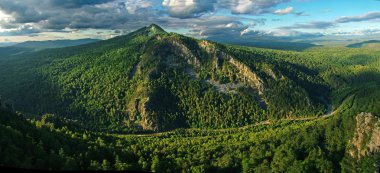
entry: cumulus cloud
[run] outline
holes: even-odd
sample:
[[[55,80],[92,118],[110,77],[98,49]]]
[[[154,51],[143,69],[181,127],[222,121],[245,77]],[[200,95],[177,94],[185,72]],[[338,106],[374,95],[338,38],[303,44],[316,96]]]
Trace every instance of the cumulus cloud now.
[[[21,23],[25,23],[38,22],[47,18],[48,16],[44,14],[40,13],[34,8],[30,8],[27,3],[23,3],[22,1],[10,0],[1,0],[0,3],[0,10],[6,13],[11,15],[15,21],[13,22]]]
[[[147,12],[147,10],[150,10],[155,4],[153,2],[144,0],[128,0],[130,1],[125,1],[125,5],[128,12],[128,13],[133,14],[141,13],[143,12]]]
[[[248,23],[242,23],[239,17],[233,16],[203,16],[198,18],[192,19],[185,19],[185,21],[181,20],[184,23],[180,23],[174,22],[173,24],[185,26],[186,28],[190,28],[189,32],[185,34],[194,37],[216,41],[223,42],[229,42],[235,40],[245,40],[245,41],[263,36],[265,32],[255,30],[255,27],[259,25],[264,25],[267,19],[260,18],[252,20]]]
[[[279,15],[285,15],[293,12],[294,8],[292,7],[288,7],[283,9],[279,9],[273,12],[276,14]]]
[[[0,16],[7,16],[6,19],[0,20],[1,35],[34,35],[40,32],[61,32],[77,30],[84,30],[99,29],[114,30],[113,34],[124,34],[151,23],[156,23],[167,28],[175,29],[179,28],[188,30],[188,35],[203,38],[214,38],[219,37],[227,39],[233,38],[244,39],[252,38],[258,36],[271,36],[290,35],[303,35],[293,30],[300,29],[324,29],[334,27],[341,23],[356,22],[380,19],[380,12],[373,12],[356,16],[340,17],[333,21],[317,21],[302,23],[297,23],[291,26],[280,27],[276,33],[265,32],[256,30],[257,25],[264,25],[267,20],[257,17],[263,14],[272,14],[281,15],[292,14],[298,16],[302,16],[307,15],[303,12],[298,12],[291,6],[281,9],[275,8],[281,4],[289,2],[292,0],[64,0],[0,0]],[[248,18],[245,18],[247,14],[252,15]],[[271,19],[277,21],[281,19]]]
[[[272,8],[282,3],[288,2],[291,0],[219,0],[218,4],[219,4],[220,7],[223,7],[231,10],[232,13],[237,14],[258,14],[269,13],[273,11]]]
[[[203,0],[164,0],[162,3],[163,6],[167,8],[168,12],[171,17],[182,18],[187,18],[198,17],[206,13],[214,10],[214,6],[216,2],[216,0],[211,0],[207,1]]]
[[[0,28],[11,29],[21,28],[26,24],[32,24],[41,31],[61,31],[67,28],[74,29],[127,29],[132,30],[145,25],[158,21],[158,12],[151,9],[158,4],[148,0],[70,0],[66,1],[56,0],[30,0],[26,1],[22,0],[0,0],[0,11],[11,16],[11,20],[3,21],[0,22]],[[23,32],[18,32],[19,34],[23,34]]]
[[[191,29],[189,34],[195,37],[205,38],[214,37],[219,37],[221,36],[226,37],[240,35],[241,31],[242,31],[248,28],[249,26],[244,24],[237,20],[233,17],[219,16],[207,16],[194,20],[192,20]]]
[[[208,17],[215,16],[216,10],[224,10],[229,11],[234,14],[253,14],[272,13],[275,6],[281,3],[287,2],[291,0],[206,0],[116,0],[23,0],[0,0],[0,11],[10,16],[9,20],[0,20],[0,27],[4,29],[23,29],[28,30],[24,26],[27,24],[31,24],[41,32],[60,31],[67,29],[118,29],[124,32],[136,29],[151,23],[156,23],[168,26],[182,26],[178,24],[183,22],[176,19],[187,19],[190,23],[198,18],[202,18],[206,13]],[[17,32],[22,35],[25,32]]]
[[[41,32],[40,29],[37,28],[32,25],[28,24],[30,25],[23,25],[17,28],[13,29],[8,29],[2,32],[0,32],[0,36],[9,36],[26,35],[31,36],[36,35],[36,34]]]

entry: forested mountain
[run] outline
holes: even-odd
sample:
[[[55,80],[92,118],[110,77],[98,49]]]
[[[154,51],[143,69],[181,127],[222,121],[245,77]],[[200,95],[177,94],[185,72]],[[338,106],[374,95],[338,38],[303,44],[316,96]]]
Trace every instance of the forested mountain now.
[[[329,102],[329,89],[317,72],[284,60],[285,57],[298,57],[298,54],[273,52],[259,49],[227,46],[207,41],[198,40],[173,33],[167,33],[154,24],[127,35],[88,45],[63,49],[43,51],[6,59],[1,63],[0,76],[3,83],[0,89],[3,96],[13,101],[18,109],[30,113],[53,113],[91,123],[91,127],[126,131],[143,130],[163,131],[181,127],[206,128],[215,128],[238,127],[269,119],[316,116],[326,113]]]
[[[161,172],[374,172],[379,171],[380,105],[380,54],[377,50],[328,47],[314,47],[301,52],[285,51],[229,45],[186,37],[175,33],[168,33],[154,23],[129,34],[111,39],[78,46],[29,52],[0,59],[0,137],[0,165],[37,169],[135,170]]]

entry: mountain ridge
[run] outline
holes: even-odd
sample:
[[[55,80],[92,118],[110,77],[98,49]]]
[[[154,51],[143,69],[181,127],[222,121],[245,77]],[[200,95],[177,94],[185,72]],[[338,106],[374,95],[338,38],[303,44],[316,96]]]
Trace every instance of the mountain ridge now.
[[[304,51],[283,51],[222,44],[205,40],[200,40],[173,33],[168,33],[146,27],[129,34],[93,43],[78,46],[37,51],[0,59],[0,93],[7,102],[0,98],[0,156],[0,164],[28,169],[76,170],[132,170],[161,172],[378,172],[380,124],[380,60],[379,51],[359,48],[318,47]]]
[[[11,46],[13,47],[32,48],[39,48],[37,49],[46,48],[59,48],[63,47],[74,46],[91,43],[93,42],[100,41],[100,39],[94,39],[86,38],[88,39],[84,39],[66,40],[55,40],[37,41],[28,41],[20,43],[18,43],[14,45]]]
[[[29,67],[31,71],[28,78],[37,80],[30,81],[23,77],[19,80],[24,85],[15,86],[9,77],[3,75],[2,78],[8,86],[13,86],[13,92],[20,93],[17,97],[5,92],[6,96],[15,102],[19,102],[19,108],[31,113],[55,113],[73,118],[79,118],[84,120],[94,119],[90,122],[101,126],[134,130],[163,131],[179,128],[195,127],[214,128],[239,127],[270,118],[280,118],[284,116],[311,116],[322,115],[327,106],[319,97],[328,98],[328,89],[316,73],[282,60],[280,54],[267,54],[266,51],[242,47],[228,46],[205,40],[199,40],[173,33],[168,33],[156,25],[150,25],[124,36],[77,47],[67,48],[49,51],[49,57],[40,52],[30,55],[34,60]],[[44,97],[28,93],[24,87],[32,88],[37,93],[41,93]],[[58,51],[71,52],[75,49],[79,52],[66,55],[59,54]],[[40,107],[29,107],[30,103],[39,103]],[[104,122],[103,126],[96,122]],[[50,100],[44,99],[48,95]],[[283,107],[282,111],[276,108]],[[13,58],[15,63],[18,58]],[[4,74],[10,73],[3,70]]]

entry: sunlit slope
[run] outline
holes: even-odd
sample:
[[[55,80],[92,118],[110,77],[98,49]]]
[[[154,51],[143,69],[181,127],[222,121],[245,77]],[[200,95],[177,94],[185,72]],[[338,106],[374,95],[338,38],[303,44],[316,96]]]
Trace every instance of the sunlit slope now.
[[[148,130],[159,131],[182,127],[215,128],[238,127],[269,119],[316,116],[326,113],[329,102],[330,90],[318,71],[286,60],[289,56],[302,60],[304,54],[234,46],[227,46],[207,41],[198,40],[173,33],[167,33],[155,24],[127,35],[100,42],[74,47],[41,51],[0,60],[0,94],[12,101],[17,109],[29,113],[54,113],[83,122],[85,127],[100,130],[134,131],[139,130]]]

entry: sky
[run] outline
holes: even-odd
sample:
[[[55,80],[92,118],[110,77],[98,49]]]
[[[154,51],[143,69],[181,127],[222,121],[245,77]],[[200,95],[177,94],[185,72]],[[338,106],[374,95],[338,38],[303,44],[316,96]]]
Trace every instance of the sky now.
[[[278,38],[290,40],[298,40],[330,36],[364,36],[368,38],[380,38],[380,0],[0,0],[0,42],[15,42],[47,40],[91,38],[106,39],[125,34],[154,22],[169,32],[175,32],[189,36],[206,39],[244,40],[265,39],[273,39]]]

